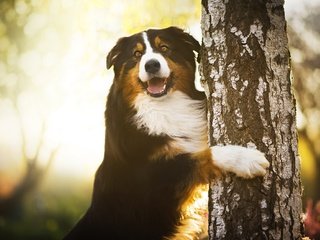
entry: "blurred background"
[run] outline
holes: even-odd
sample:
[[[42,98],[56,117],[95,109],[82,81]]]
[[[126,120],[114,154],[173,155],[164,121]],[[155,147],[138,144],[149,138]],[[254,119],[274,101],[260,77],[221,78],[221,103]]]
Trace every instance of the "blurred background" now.
[[[112,70],[107,71],[105,67],[105,59],[108,52],[113,46],[118,38],[152,27],[180,26],[200,40],[201,36],[200,20],[201,10],[200,0],[168,0],[158,1],[136,0],[0,0],[0,239],[60,239],[86,210],[90,201],[95,171],[102,160],[104,143],[104,112],[106,96],[112,80]],[[285,5],[294,79],[293,84],[296,92],[298,112],[299,143],[302,166],[302,177],[304,188],[304,209],[312,215],[305,215],[320,232],[320,225],[317,221],[320,215],[320,204],[316,204],[320,197],[320,26],[320,0],[305,1],[297,0],[287,0]]]

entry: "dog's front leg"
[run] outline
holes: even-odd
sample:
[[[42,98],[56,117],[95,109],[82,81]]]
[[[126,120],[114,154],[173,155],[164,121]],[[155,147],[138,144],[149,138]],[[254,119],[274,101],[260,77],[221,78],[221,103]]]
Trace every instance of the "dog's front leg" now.
[[[269,163],[265,157],[263,153],[255,149],[247,148],[239,146],[231,145],[225,146],[217,146],[211,147],[212,158],[213,164],[217,166],[221,170],[235,173],[238,176],[245,178],[252,178],[258,176],[263,176],[266,174],[266,170],[269,166]]]
[[[194,154],[194,156],[198,163],[198,175],[202,181],[209,180],[210,177],[218,174],[221,172],[230,172],[234,173],[238,176],[245,178],[252,178],[258,176],[263,176],[266,174],[266,170],[269,166],[269,163],[265,157],[263,153],[258,150],[234,145],[228,145],[224,146],[214,146],[209,148],[205,150]]]

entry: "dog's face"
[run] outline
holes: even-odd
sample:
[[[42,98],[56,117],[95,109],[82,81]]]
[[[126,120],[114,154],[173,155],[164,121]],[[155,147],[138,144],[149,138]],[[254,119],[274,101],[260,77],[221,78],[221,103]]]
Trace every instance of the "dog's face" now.
[[[195,64],[195,58],[194,51],[199,52],[200,46],[198,42],[190,35],[175,27],[171,27],[164,29],[152,29],[127,37],[119,39],[117,43],[112,49],[107,57],[107,69],[114,65],[115,78],[114,83],[123,89],[123,94],[131,103],[140,92],[148,95],[153,98],[159,98],[164,97],[174,91],[179,90],[191,96],[195,90],[194,86]]]

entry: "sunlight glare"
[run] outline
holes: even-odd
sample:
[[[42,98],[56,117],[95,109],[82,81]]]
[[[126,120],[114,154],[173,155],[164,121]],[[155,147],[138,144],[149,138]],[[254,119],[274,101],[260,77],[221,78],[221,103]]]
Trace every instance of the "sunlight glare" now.
[[[6,46],[7,62],[0,62],[0,69],[3,74],[4,84],[10,91],[8,100],[12,102],[17,101],[17,109],[8,112],[4,109],[0,109],[0,121],[8,127],[3,131],[7,134],[11,132],[10,138],[0,135],[0,153],[4,153],[10,161],[0,165],[0,171],[9,166],[14,169],[18,166],[25,166],[26,162],[21,161],[23,153],[21,149],[22,139],[20,128],[21,123],[26,142],[27,159],[35,156],[39,145],[39,162],[42,166],[46,166],[52,153],[57,150],[56,157],[50,169],[50,173],[71,176],[79,175],[84,178],[92,179],[99,164],[103,160],[104,148],[104,137],[105,133],[104,116],[106,97],[112,81],[112,69],[107,71],[105,64],[106,55],[120,37],[127,36],[135,31],[150,27],[165,27],[169,25],[181,26],[190,31],[188,24],[197,29],[197,38],[201,33],[198,19],[201,6],[195,7],[194,1],[158,2],[155,6],[152,2],[127,0],[116,1],[88,0],[71,1],[57,0],[53,1],[33,0],[28,4],[22,0],[16,0],[13,9],[7,12],[7,19],[15,19],[22,30],[19,41],[23,43],[21,48],[14,42],[9,42],[6,35],[7,27],[0,22],[0,41]],[[177,9],[175,4],[179,4],[184,7]],[[7,104],[8,109],[14,105]],[[2,117],[7,114],[11,116]]]

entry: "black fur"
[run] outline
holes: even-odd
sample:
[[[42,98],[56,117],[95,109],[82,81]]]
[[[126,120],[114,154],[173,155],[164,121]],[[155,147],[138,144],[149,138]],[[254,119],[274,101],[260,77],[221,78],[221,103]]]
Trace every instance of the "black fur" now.
[[[106,134],[104,159],[96,174],[92,202],[90,207],[85,215],[64,239],[68,240],[77,239],[108,239],[112,240],[135,239],[159,240],[172,235],[180,219],[180,203],[190,190],[190,183],[195,181],[195,162],[189,154],[181,154],[172,159],[158,159],[154,161],[149,160],[150,155],[170,140],[168,136],[151,136],[142,130],[138,130],[132,121],[132,117],[135,112],[123,98],[123,91],[117,74],[122,66],[133,60],[125,55],[131,45],[139,36],[135,35],[130,38],[124,38],[120,39],[107,58],[107,67],[115,66],[115,80],[110,90],[107,102],[106,115]],[[176,30],[172,28],[162,37],[175,42],[178,33],[181,39],[187,40],[184,44],[178,44],[176,49],[179,57],[171,57],[178,62],[182,58],[195,66],[193,49],[199,51],[199,44],[180,30]],[[157,34],[156,31],[149,34]]]

